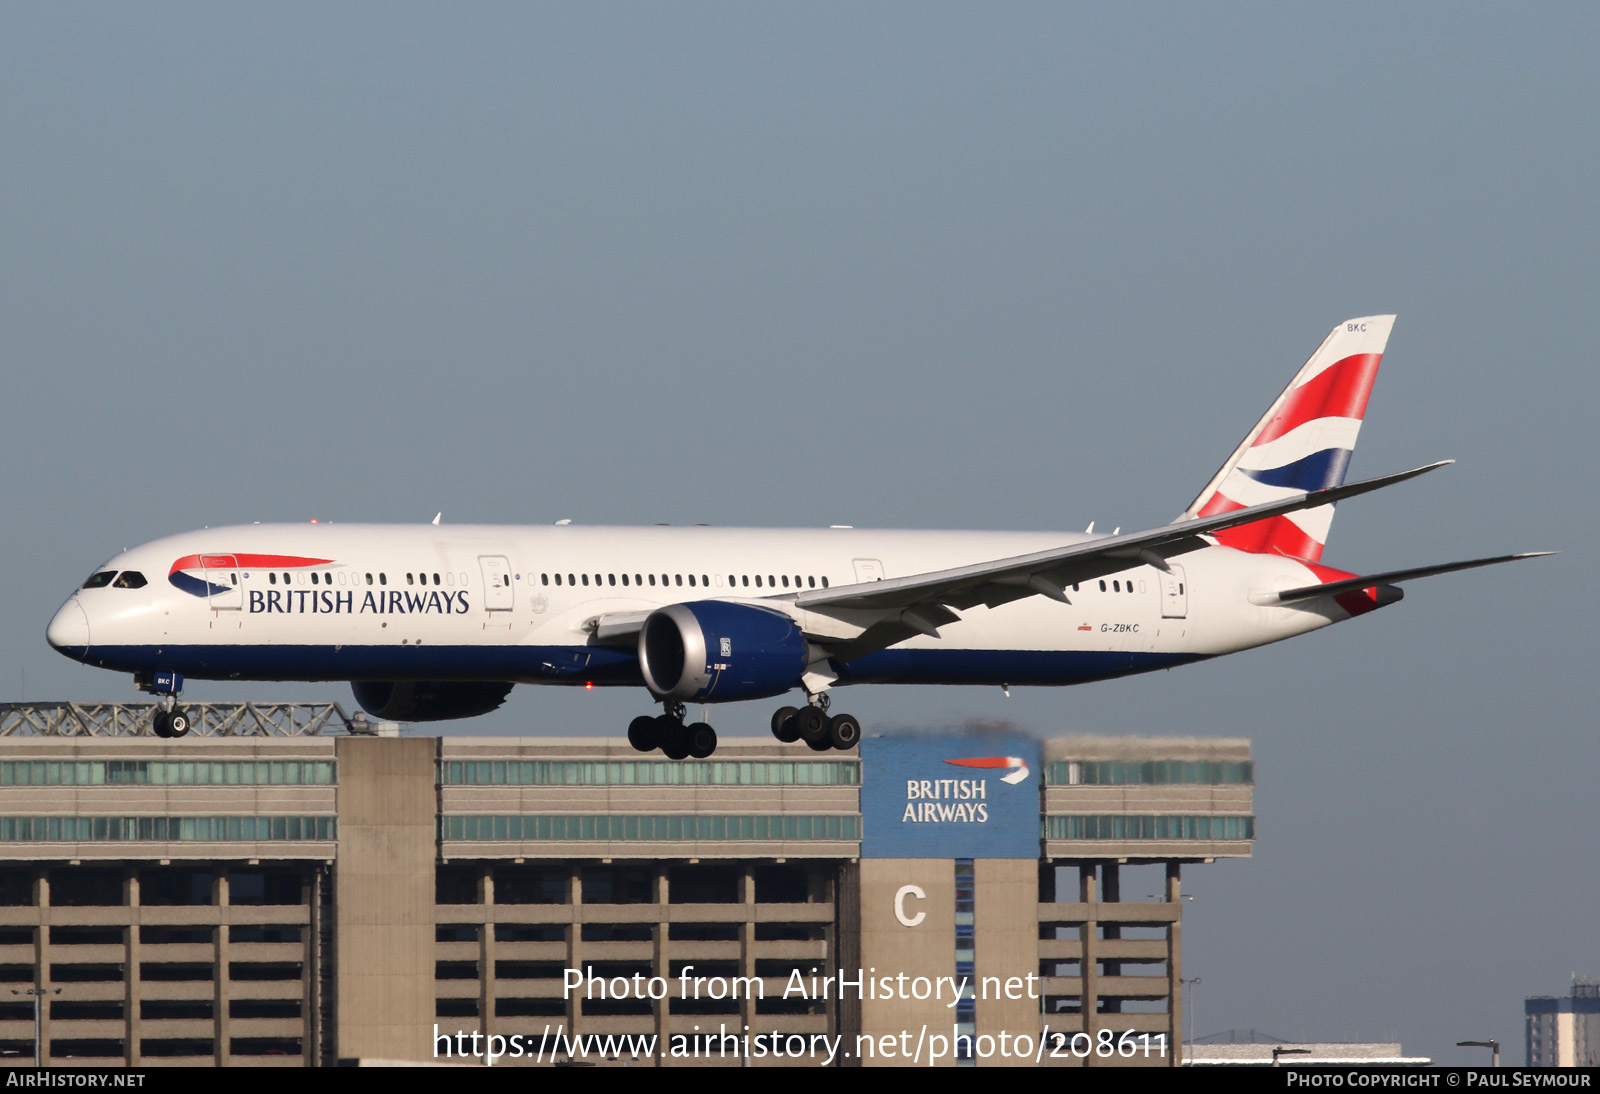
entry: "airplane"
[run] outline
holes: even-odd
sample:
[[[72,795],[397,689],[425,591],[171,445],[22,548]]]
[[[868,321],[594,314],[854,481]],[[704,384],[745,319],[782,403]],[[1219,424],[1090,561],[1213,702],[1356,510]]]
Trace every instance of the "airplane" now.
[[[870,684],[1067,685],[1163,669],[1265,645],[1363,615],[1401,600],[1403,581],[1551,553],[1512,554],[1356,576],[1320,563],[1337,502],[1437,470],[1450,460],[1347,485],[1346,473],[1394,316],[1349,319],[1334,329],[1184,511],[1172,524],[1129,533],[902,531],[669,527],[500,526],[261,524],[184,533],[124,551],[96,569],[56,613],[46,631],[50,646],[79,662],[134,675],[136,686],[161,698],[152,727],[158,737],[183,737],[190,721],[176,700],[189,679],[350,681],[358,704],[375,718],[412,722],[479,716],[500,706],[516,683],[645,688],[664,713],[633,718],[627,736],[635,749],[677,759],[710,757],[718,737],[706,720],[686,723],[687,705],[770,699],[801,690],[805,705],[783,705],[771,717],[774,737],[819,751],[852,749],[863,732],[857,718],[829,713],[832,688]]]

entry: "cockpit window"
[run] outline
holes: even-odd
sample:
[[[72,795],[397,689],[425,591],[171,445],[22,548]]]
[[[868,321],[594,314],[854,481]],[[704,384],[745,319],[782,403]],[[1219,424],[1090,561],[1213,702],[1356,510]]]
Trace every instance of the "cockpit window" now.
[[[123,571],[112,584],[112,588],[135,589],[144,587],[147,583],[146,578],[140,573],[136,571]]]
[[[116,571],[103,571],[94,574],[83,583],[82,588],[86,589],[101,588],[109,584],[114,576],[116,575]]]

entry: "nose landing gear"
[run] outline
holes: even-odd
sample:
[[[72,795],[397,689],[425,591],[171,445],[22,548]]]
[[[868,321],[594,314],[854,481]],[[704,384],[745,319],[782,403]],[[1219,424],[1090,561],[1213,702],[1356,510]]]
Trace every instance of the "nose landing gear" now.
[[[166,739],[186,736],[190,732],[191,723],[187,713],[177,705],[177,698],[182,689],[183,678],[180,674],[171,672],[136,673],[135,684],[138,689],[158,696],[161,706],[154,711],[152,718],[152,731],[155,736]]]
[[[191,725],[188,715],[183,709],[174,705],[167,709],[159,709],[154,712],[152,719],[152,730],[155,735],[162,738],[172,738],[183,737],[189,733]]]

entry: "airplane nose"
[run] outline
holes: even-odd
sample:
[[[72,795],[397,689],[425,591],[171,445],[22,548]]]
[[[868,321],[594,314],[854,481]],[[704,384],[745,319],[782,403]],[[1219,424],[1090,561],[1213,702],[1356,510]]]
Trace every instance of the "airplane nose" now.
[[[64,604],[53,617],[47,629],[47,640],[52,647],[67,656],[79,659],[86,655],[90,642],[89,623],[85,612],[77,600],[73,599]]]

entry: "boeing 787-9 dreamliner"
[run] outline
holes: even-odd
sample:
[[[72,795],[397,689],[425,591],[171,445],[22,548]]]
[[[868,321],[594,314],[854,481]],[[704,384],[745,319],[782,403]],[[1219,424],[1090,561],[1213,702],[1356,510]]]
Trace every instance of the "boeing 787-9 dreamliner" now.
[[[1321,563],[1336,502],[1432,471],[1442,462],[1348,485],[1344,477],[1394,318],[1376,315],[1338,325],[1173,524],[1131,533],[907,531],[661,527],[366,525],[249,525],[183,533],[120,553],[95,570],[48,624],[49,644],[76,661],[126,673],[162,699],[152,727],[159,736],[183,736],[190,723],[177,701],[184,679],[351,681],[358,704],[378,719],[418,721],[473,717],[496,709],[516,683],[643,688],[663,713],[636,717],[627,731],[634,748],[678,758],[710,756],[717,736],[707,721],[685,723],[686,705],[770,699],[801,691],[806,701],[773,713],[773,734],[818,750],[853,748],[862,733],[857,718],[828,710],[833,689],[864,684],[1068,685],[1168,668],[1294,637],[1397,602],[1402,581],[1526,557],[1509,555],[1356,576]]]

